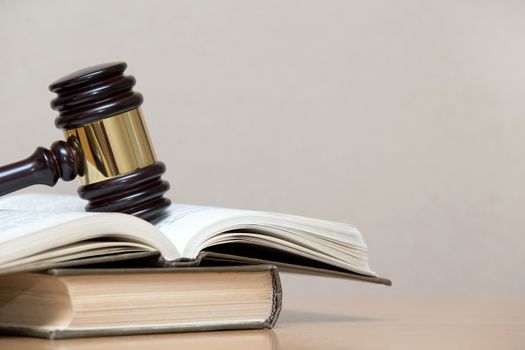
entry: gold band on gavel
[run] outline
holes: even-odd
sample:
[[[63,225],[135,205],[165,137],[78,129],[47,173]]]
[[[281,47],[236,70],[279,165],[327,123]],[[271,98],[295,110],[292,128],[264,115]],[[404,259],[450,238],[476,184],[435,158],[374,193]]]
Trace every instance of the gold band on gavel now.
[[[123,175],[152,164],[156,161],[156,157],[140,108],[132,110],[73,129],[66,130],[65,135],[69,142],[73,142],[82,150],[84,159],[84,175],[79,177],[81,185],[91,184]]]

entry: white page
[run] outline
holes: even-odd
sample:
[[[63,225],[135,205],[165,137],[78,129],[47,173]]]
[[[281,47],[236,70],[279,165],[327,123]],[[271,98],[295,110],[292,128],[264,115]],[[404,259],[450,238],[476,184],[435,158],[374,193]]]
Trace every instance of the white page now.
[[[317,241],[321,244],[343,243],[366,249],[366,245],[359,231],[351,225],[292,215],[213,207],[208,207],[184,204],[173,204],[168,209],[169,215],[155,226],[169,238],[181,253],[185,251],[190,241],[194,244],[197,244],[205,239],[207,234],[223,231],[230,225],[261,228],[275,229],[282,232],[281,237],[285,238],[293,234],[296,240],[303,241],[307,239],[312,242]],[[54,213],[65,213],[76,212],[82,215],[87,202],[75,196],[51,194],[23,194],[4,197],[0,201],[0,209],[7,209],[39,211]],[[196,256],[185,256],[193,259]]]
[[[232,230],[245,230],[251,234],[250,230],[256,230],[262,234],[259,238],[268,237],[268,244],[276,238],[314,249],[309,253],[319,254],[329,259],[333,259],[337,256],[351,264],[355,263],[355,259],[363,259],[362,263],[367,265],[366,245],[359,231],[351,225],[284,214],[179,204],[172,204],[168,211],[168,216],[155,225],[170,243],[162,243],[157,242],[155,246],[166,260],[175,260],[179,258],[195,258],[206,245],[206,241],[211,239],[219,245],[221,241],[219,234]],[[130,217],[119,214],[100,214],[83,212],[86,202],[75,196],[59,195],[25,194],[0,198],[0,209],[23,210],[17,214],[3,212],[4,218],[0,217],[0,250],[4,240],[14,238],[30,230],[41,230],[52,225],[61,225],[91,215],[116,215],[123,219]],[[149,229],[143,232],[137,230],[136,236],[143,237]],[[75,243],[69,240],[61,244]],[[107,225],[109,231],[115,228]],[[175,250],[166,248],[176,246]],[[3,255],[0,251],[0,262]],[[249,241],[244,234],[244,240]],[[28,216],[24,218],[24,211]],[[225,236],[225,240],[232,239]],[[122,232],[124,237],[126,232]]]
[[[44,232],[54,227],[68,225],[82,217],[87,217],[85,213],[77,213],[73,212],[65,213],[59,213],[36,211],[30,211],[10,210],[0,209],[0,264],[25,256],[38,253],[45,250],[68,243],[74,243],[68,236],[60,237],[51,234],[47,235],[38,234],[38,232]],[[51,244],[51,242],[56,242],[56,244]],[[94,214],[87,214],[89,216]],[[34,238],[41,237],[38,239]]]
[[[4,243],[10,241],[15,240],[37,230],[44,230],[54,226],[64,225],[83,217],[94,215],[95,214],[70,212],[66,213],[58,213],[38,211],[30,211],[10,210],[0,209],[0,246]]]
[[[367,266],[366,244],[358,230],[353,226],[344,224],[283,214],[223,208],[175,205],[170,217],[157,226],[178,248],[185,258],[195,258],[211,241],[217,244],[225,243],[230,237],[235,236],[241,241],[250,242],[247,237],[251,235],[267,239],[268,243],[273,242],[275,238],[304,247],[296,252],[311,249],[311,258],[319,257],[332,258],[338,257],[349,262],[363,259],[363,266]],[[246,233],[220,234],[232,230],[246,230]],[[180,211],[184,215],[176,215]],[[260,233],[258,234],[250,231],[252,230]],[[176,220],[170,218],[175,216]]]
[[[62,225],[83,217],[93,215],[102,215],[98,213],[88,213],[83,210],[87,202],[75,196],[51,194],[18,194],[0,198],[0,210],[4,210],[4,218],[0,217],[0,248],[4,240],[19,238],[33,231],[44,230],[57,225]],[[172,242],[178,252],[182,252],[188,241],[195,235],[202,225],[186,225],[187,219],[190,215],[193,219],[196,213],[198,223],[204,223],[210,221],[202,219],[208,215],[201,216],[202,212],[214,211],[216,208],[179,204],[172,204],[168,210],[169,215],[155,226]],[[163,253],[164,259],[173,260],[180,258],[180,254],[164,254],[163,247],[155,247]],[[218,216],[212,215],[209,220],[214,220]],[[3,256],[0,252],[0,262]]]
[[[151,224],[143,220],[127,215],[116,213],[58,212],[0,209],[0,266],[12,262],[53,249],[60,249],[65,246],[91,239],[109,240],[111,242],[117,239],[124,247],[128,241],[130,246],[134,245],[133,242],[138,242],[159,250],[166,259],[173,260],[180,258],[180,253],[166,237],[158,232]],[[15,207],[11,199],[7,204],[0,202],[0,208]]]
[[[52,259],[60,258],[64,260],[67,259],[71,260],[70,257],[76,254],[85,254],[86,257],[91,257],[95,253],[102,256],[103,252],[107,252],[111,249],[121,249],[127,252],[136,251],[144,252],[151,251],[156,251],[148,246],[138,243],[129,242],[124,245],[119,242],[95,241],[89,241],[87,242],[77,243],[66,245],[61,248],[46,251],[41,254],[33,255],[8,263],[2,265],[2,268],[7,268],[11,266],[23,265],[40,261],[49,261]]]
[[[84,209],[88,202],[79,198],[78,196],[51,194],[16,194],[0,198],[0,209],[5,209],[27,211],[39,211],[51,213],[67,213],[72,212],[85,213]]]
[[[244,217],[244,211],[239,210],[179,204],[173,204],[168,210],[169,216],[160,222],[156,224],[157,228],[168,237],[186,258],[196,258],[200,251],[194,249],[190,251],[188,247],[195,247],[197,242],[206,240],[211,233],[223,231],[228,227],[228,221],[235,221],[236,218]]]

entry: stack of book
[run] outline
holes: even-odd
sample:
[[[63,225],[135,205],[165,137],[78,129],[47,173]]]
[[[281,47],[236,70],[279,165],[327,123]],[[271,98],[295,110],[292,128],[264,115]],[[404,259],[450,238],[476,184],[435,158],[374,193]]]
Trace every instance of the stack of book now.
[[[8,197],[0,199],[0,330],[5,333],[51,338],[127,334],[139,334],[209,330],[271,328],[277,320],[281,308],[282,294],[278,270],[335,276],[390,286],[390,281],[377,276],[369,267],[366,245],[360,232],[352,225],[276,213],[175,204],[170,207],[166,217],[154,225],[129,215],[116,213],[87,213],[83,211],[84,202],[75,197],[31,194]]]

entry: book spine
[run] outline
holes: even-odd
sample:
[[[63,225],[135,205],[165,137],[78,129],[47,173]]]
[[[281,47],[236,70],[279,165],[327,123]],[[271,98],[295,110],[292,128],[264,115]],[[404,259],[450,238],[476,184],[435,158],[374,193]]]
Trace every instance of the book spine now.
[[[275,266],[272,266],[269,272],[271,276],[272,284],[272,305],[271,312],[269,318],[265,321],[267,328],[273,328],[275,325],[279,316],[280,312],[282,308],[282,287],[278,270]]]

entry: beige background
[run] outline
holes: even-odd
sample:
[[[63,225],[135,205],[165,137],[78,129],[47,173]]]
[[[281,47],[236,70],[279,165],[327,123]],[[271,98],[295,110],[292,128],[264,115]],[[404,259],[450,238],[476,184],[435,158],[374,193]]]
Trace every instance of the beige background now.
[[[169,165],[168,180],[174,185],[170,195],[175,201],[286,212],[356,223],[368,241],[373,269],[395,281],[392,288],[331,279],[283,275],[286,296],[428,296],[525,297],[524,201],[525,153],[525,3],[521,1],[211,1],[0,1],[0,104],[2,108],[0,163],[6,163],[26,156],[38,145],[48,146],[62,134],[54,128],[48,83],[75,69],[107,61],[126,60],[145,98],[144,110],[159,157]],[[75,193],[76,182],[52,188],[34,188],[39,191]]]

